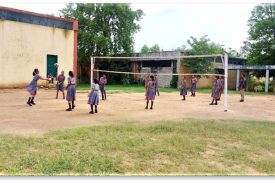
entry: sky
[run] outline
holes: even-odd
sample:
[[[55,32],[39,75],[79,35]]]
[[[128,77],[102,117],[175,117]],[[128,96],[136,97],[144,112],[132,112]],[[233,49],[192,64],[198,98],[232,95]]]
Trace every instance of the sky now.
[[[187,40],[192,36],[198,38],[207,35],[211,41],[222,45],[226,48],[231,48],[240,52],[240,48],[248,37],[247,33],[248,29],[247,23],[253,9],[257,2],[239,2],[235,1],[231,3],[229,2],[199,2],[193,1],[196,3],[174,1],[158,2],[135,2],[131,4],[133,10],[142,9],[145,14],[142,20],[138,22],[142,29],[134,35],[135,42],[134,47],[135,52],[140,51],[141,47],[145,44],[150,47],[157,43],[163,51],[167,51],[172,50],[187,44]],[[0,6],[4,6],[46,14],[52,14],[56,16],[60,15],[59,10],[65,7],[65,3],[60,1],[54,2],[35,2],[23,3],[12,1],[15,3],[10,3],[11,1],[3,2],[0,2]]]

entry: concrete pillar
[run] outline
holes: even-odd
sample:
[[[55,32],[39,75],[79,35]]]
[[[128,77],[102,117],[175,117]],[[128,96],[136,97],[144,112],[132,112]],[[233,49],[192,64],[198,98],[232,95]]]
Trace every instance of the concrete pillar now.
[[[180,55],[181,57],[181,53],[180,50],[177,54],[178,58],[177,59],[177,71],[175,71],[179,74],[180,74],[181,60]],[[180,86],[181,76],[178,76],[178,88]]]
[[[268,92],[268,88],[269,76],[269,71],[267,68],[266,72],[265,83],[265,92],[267,93]]]
[[[241,70],[237,69],[237,73],[236,82],[236,91],[238,91],[239,83],[240,75],[240,71]]]

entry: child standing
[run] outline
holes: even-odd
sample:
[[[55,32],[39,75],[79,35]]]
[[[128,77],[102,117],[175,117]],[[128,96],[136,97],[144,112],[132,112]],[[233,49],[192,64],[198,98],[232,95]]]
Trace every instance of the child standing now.
[[[58,74],[56,88],[57,92],[56,95],[56,99],[58,99],[58,96],[60,90],[63,94],[63,99],[65,99],[64,88],[64,82],[65,80],[64,71],[61,71],[61,73],[59,76]]]
[[[155,88],[156,86],[155,91],[155,96],[157,92],[158,96],[159,96],[159,94],[158,81],[157,74],[155,74],[154,76],[155,84]]]
[[[106,93],[105,86],[107,83],[107,79],[105,74],[102,74],[104,75],[100,78],[99,83],[99,85],[102,97],[102,100],[106,100]]]
[[[93,84],[90,92],[88,96],[89,97],[88,100],[88,105],[89,103],[91,107],[91,111],[89,113],[93,114],[94,113],[93,110],[93,105],[95,105],[95,113],[99,112],[97,110],[97,106],[99,102],[99,93],[98,95],[99,87],[98,80],[96,79],[94,79],[94,83]]]
[[[37,82],[39,79],[44,80],[49,80],[45,78],[43,78],[39,75],[39,71],[36,67],[33,72],[33,78],[29,85],[28,84],[27,91],[28,91],[30,95],[28,99],[27,104],[30,106],[35,105],[34,100],[35,97],[37,93]]]
[[[195,96],[196,88],[197,79],[194,74],[193,76],[192,74],[191,83],[191,87],[190,88],[191,92],[191,96]]]
[[[240,102],[244,102],[244,90],[245,92],[247,82],[244,74],[241,74],[241,76],[239,82],[239,90],[241,95],[241,99]]]
[[[67,94],[66,98],[68,102],[69,108],[65,110],[67,111],[70,111],[75,108],[75,105],[74,104],[76,92],[75,85],[76,82],[75,81],[74,75],[72,71],[69,71],[68,83],[67,88]]]
[[[208,105],[218,105],[217,101],[219,100],[220,96],[220,85],[218,81],[219,77],[217,76],[215,79],[212,89],[212,92],[211,97],[213,98],[211,103]],[[215,100],[215,104],[214,102]]]
[[[151,101],[151,105],[150,109],[153,109],[153,102],[155,98],[155,85],[154,76],[152,75],[151,74],[149,82],[147,83],[146,92],[146,100],[147,100],[145,109],[148,109],[148,105],[150,99]]]
[[[185,96],[187,95],[186,80],[184,76],[181,82],[180,96],[181,94],[183,97],[182,101],[183,100],[186,100]]]

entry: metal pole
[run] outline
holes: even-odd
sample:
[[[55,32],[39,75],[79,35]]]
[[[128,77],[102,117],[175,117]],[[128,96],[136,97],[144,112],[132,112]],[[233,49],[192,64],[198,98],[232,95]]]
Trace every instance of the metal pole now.
[[[265,83],[265,91],[267,94],[268,90],[269,76],[269,71],[267,68],[266,72]]]
[[[93,81],[93,77],[94,63],[94,57],[91,57],[91,71],[90,76],[91,74],[90,79],[90,85],[92,88]]]
[[[240,74],[240,70],[238,69],[237,68],[237,72],[236,85],[236,91],[238,91],[239,83]]]
[[[224,76],[225,74],[224,83],[224,112],[227,112],[228,108],[228,93],[227,95],[228,91],[228,56],[226,53],[224,56],[225,61],[224,66]]]

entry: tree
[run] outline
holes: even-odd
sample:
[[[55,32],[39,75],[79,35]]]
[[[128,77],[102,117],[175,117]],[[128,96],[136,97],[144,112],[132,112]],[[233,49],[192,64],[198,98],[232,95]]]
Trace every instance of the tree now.
[[[243,48],[248,54],[248,63],[251,65],[275,65],[275,3],[263,3],[255,6],[248,21],[249,29],[248,33],[249,35],[249,40],[245,44]],[[265,76],[265,71],[253,71],[254,75],[259,76]],[[275,72],[270,70],[270,75],[273,75],[273,89],[275,93]]]
[[[189,45],[189,49],[185,49],[185,55],[204,55],[219,54],[223,54],[225,51],[222,45],[211,42],[209,38],[206,35],[198,39],[191,36],[187,41],[188,45]],[[213,58],[208,59],[204,58],[194,58],[190,59],[184,58],[182,63],[186,66],[192,68],[193,72],[196,73],[206,73],[213,72],[214,68],[213,68],[211,63],[213,60]],[[182,46],[182,48],[187,48],[184,46]]]
[[[249,41],[245,45],[247,50],[249,50],[248,57],[248,63],[252,65],[275,65],[275,3],[263,3],[265,4],[260,4],[254,7],[253,11],[252,11],[250,19],[248,21],[249,29],[248,33],[249,35]]]
[[[91,55],[96,55],[96,56],[100,55],[108,56],[111,55],[130,55],[133,51],[134,38],[133,37],[134,33],[140,30],[140,26],[136,23],[142,18],[143,14],[142,10],[133,11],[129,4],[111,4],[76,3],[69,3],[61,12],[61,16],[67,18],[71,18],[75,19],[79,21],[78,40],[78,64],[80,68],[79,70],[83,70],[83,66],[84,67],[89,64]],[[88,78],[89,78],[86,72],[82,73]]]
[[[140,52],[142,53],[155,52],[160,52],[160,48],[158,44],[154,44],[152,47],[148,47],[145,43],[145,45],[143,45]]]
[[[160,48],[159,45],[155,44],[150,48],[150,52],[160,52]]]
[[[146,45],[143,45],[140,52],[142,53],[146,53],[150,52],[150,48],[145,44]]]

